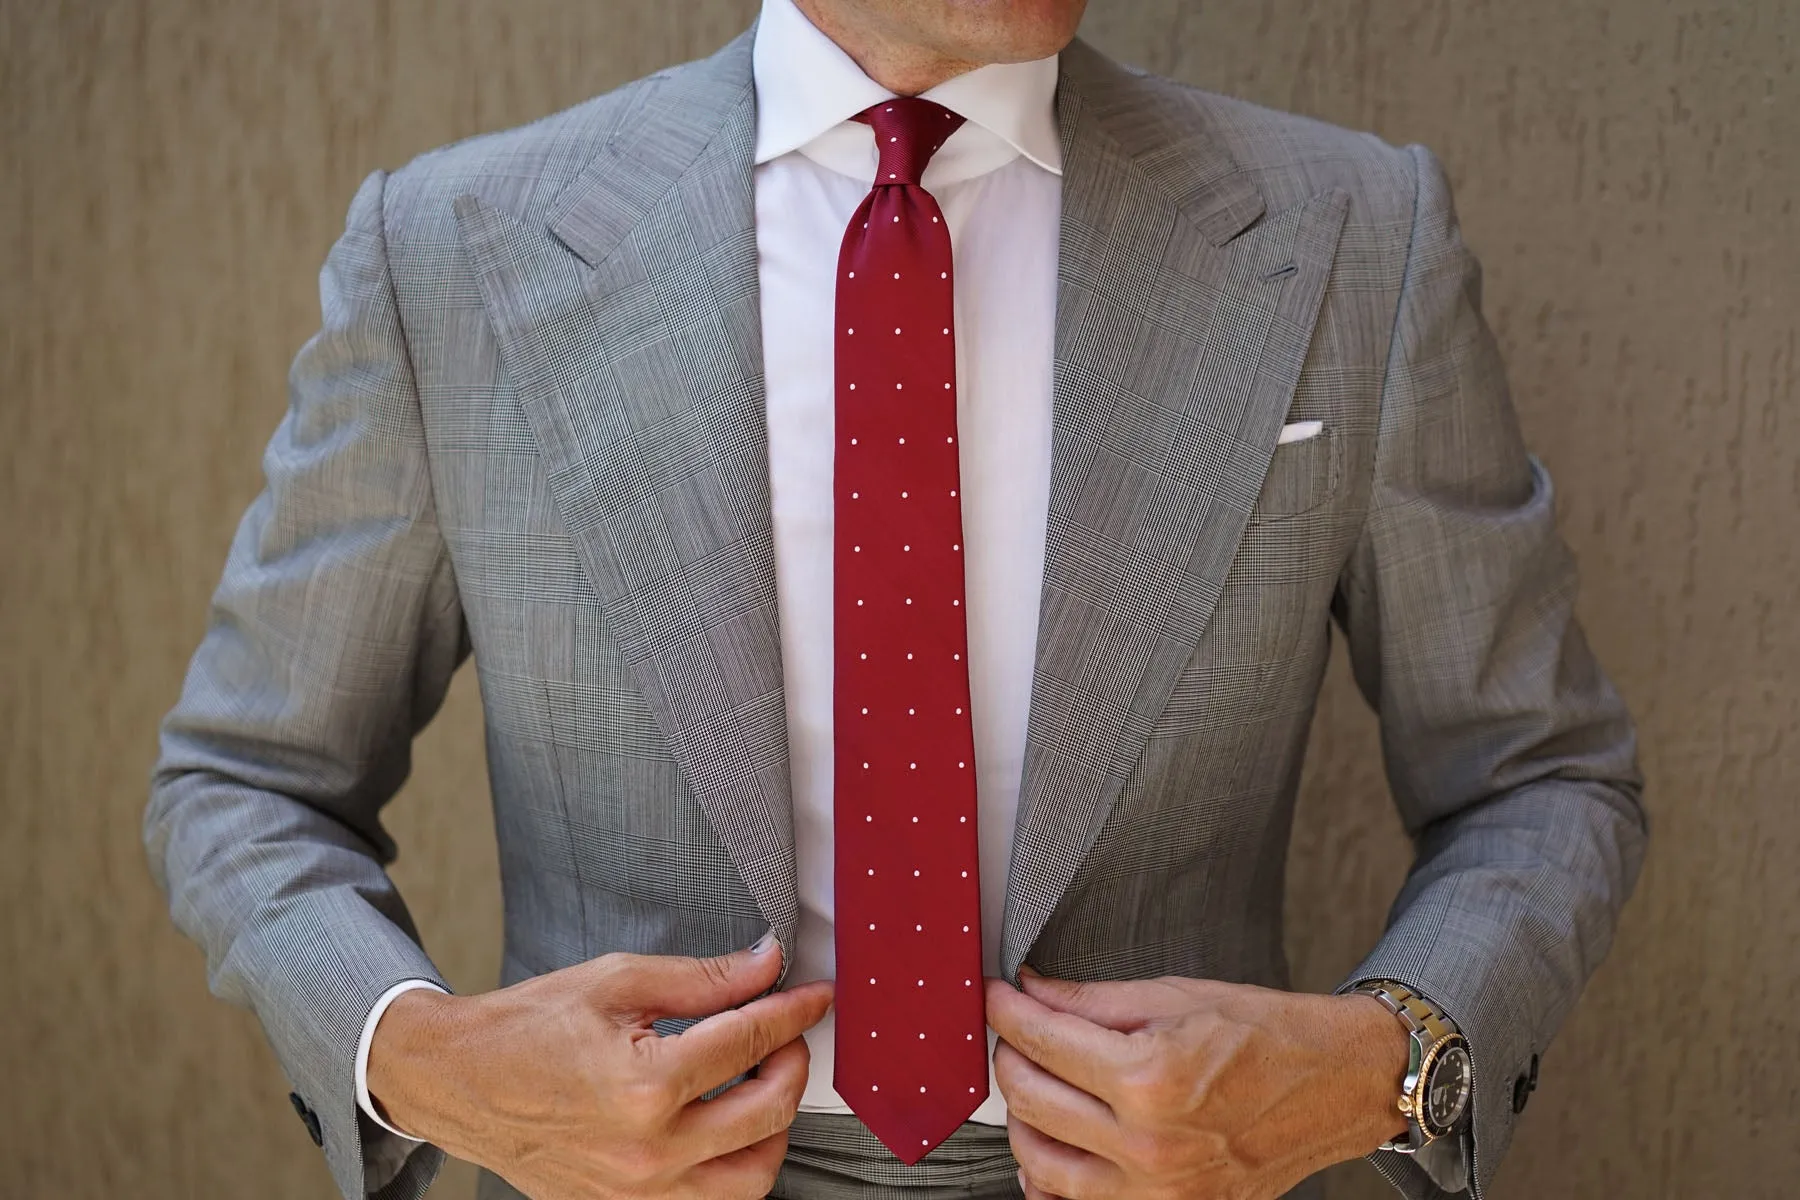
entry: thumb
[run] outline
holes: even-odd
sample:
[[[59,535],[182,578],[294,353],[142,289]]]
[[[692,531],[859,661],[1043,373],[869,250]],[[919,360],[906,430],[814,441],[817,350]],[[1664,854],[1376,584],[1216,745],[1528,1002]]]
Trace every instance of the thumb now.
[[[751,946],[723,955],[706,957],[624,954],[604,986],[606,1006],[618,1013],[629,1014],[646,1023],[664,1017],[704,1017],[744,1004],[774,986],[783,957],[772,929]]]

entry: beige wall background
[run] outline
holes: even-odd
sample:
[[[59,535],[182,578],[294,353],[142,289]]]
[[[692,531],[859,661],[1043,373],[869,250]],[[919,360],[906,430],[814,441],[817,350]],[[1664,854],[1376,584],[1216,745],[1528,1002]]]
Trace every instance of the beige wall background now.
[[[327,1197],[331,1184],[252,1018],[208,997],[200,954],[175,933],[147,874],[137,833],[158,717],[173,700],[237,516],[259,487],[258,452],[283,411],[286,363],[317,320],[316,272],[361,175],[453,138],[522,121],[723,43],[753,15],[753,0],[0,0],[0,679],[0,1192],[9,1197]],[[1640,719],[1655,829],[1652,855],[1611,957],[1542,1067],[1542,1084],[1501,1175],[1496,1197],[1788,1197],[1800,1183],[1800,491],[1800,6],[1788,0],[1095,0],[1083,32],[1106,50],[1157,71],[1435,148],[1453,171],[1468,237],[1487,263],[1490,315],[1506,345],[1526,432],[1559,479],[1567,532],[1585,564],[1584,620]],[[1324,989],[1372,942],[1409,857],[1384,793],[1373,725],[1337,664],[1324,695],[1293,850],[1290,947],[1300,985]],[[496,879],[472,675],[466,672],[420,748],[416,777],[392,811],[401,880],[431,949],[459,988],[488,987],[499,963]],[[1367,1166],[1350,1163],[1332,1175],[1333,1200],[1385,1194]],[[436,1194],[469,1197],[473,1172],[456,1167]]]

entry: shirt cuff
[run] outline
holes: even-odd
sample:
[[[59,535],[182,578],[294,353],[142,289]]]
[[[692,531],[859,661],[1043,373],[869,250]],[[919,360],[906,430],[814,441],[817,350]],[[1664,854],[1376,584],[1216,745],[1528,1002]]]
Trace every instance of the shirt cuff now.
[[[355,1064],[355,1082],[357,1103],[362,1112],[382,1128],[410,1142],[419,1143],[422,1139],[414,1138],[390,1124],[380,1115],[372,1101],[367,1085],[367,1066],[372,1037],[378,1023],[392,1002],[403,993],[417,989],[428,989],[447,994],[446,990],[432,981],[421,979],[411,979],[399,982],[388,989],[377,1000],[365,1021],[358,1045]]]
[[[1428,1144],[1413,1155],[1414,1160],[1434,1183],[1446,1193],[1462,1194],[1469,1187],[1468,1156],[1467,1142],[1473,1137],[1472,1123],[1467,1123],[1464,1128],[1453,1135],[1439,1138]]]

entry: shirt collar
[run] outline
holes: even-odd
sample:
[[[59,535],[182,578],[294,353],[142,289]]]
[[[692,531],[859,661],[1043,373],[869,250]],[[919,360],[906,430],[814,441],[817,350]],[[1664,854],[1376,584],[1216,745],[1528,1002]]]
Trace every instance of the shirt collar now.
[[[753,46],[753,73],[757,105],[755,160],[757,165],[808,145],[868,107],[896,95],[870,78],[840,47],[810,22],[791,0],[764,0]],[[1061,152],[1053,109],[1059,59],[1052,56],[1030,62],[989,64],[943,82],[922,94],[1004,141],[1012,150],[1052,173],[1061,174]],[[861,138],[873,145],[871,132],[859,126]]]

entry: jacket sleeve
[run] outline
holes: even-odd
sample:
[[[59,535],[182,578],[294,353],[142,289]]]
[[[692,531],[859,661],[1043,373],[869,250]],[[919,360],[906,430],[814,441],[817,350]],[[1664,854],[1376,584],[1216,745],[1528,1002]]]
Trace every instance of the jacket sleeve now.
[[[417,393],[391,286],[383,221],[384,173],[376,172],[360,187],[321,274],[322,327],[299,352],[290,371],[290,405],[264,454],[265,488],[240,521],[179,701],[165,719],[143,828],[150,865],[181,929],[205,950],[213,993],[255,1011],[294,1090],[292,1100],[345,1196],[416,1197],[435,1175],[443,1155],[428,1144],[415,1151],[359,1113],[354,1079],[359,1034],[374,1003],[395,982],[415,977],[443,984],[385,870],[396,850],[378,815],[409,773],[411,737],[434,715],[468,646],[451,564],[437,524]]]
[[[1576,574],[1570,553],[1555,530],[1552,481],[1523,445],[1494,337],[1481,315],[1481,270],[1461,239],[1448,182],[1429,150],[1408,147],[1417,176],[1414,224],[1384,386],[1372,493],[1365,529],[1340,579],[1335,604],[1360,690],[1378,713],[1389,787],[1417,854],[1378,944],[1341,986],[1372,978],[1393,978],[1437,1002],[1469,1038],[1475,1078],[1470,1136],[1464,1142],[1474,1196],[1488,1189],[1536,1078],[1537,1062],[1610,946],[1619,914],[1640,870],[1647,835],[1632,723],[1574,620]],[[1417,1161],[1393,1152],[1376,1152],[1374,1165],[1414,1199],[1446,1195]]]

